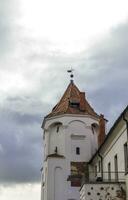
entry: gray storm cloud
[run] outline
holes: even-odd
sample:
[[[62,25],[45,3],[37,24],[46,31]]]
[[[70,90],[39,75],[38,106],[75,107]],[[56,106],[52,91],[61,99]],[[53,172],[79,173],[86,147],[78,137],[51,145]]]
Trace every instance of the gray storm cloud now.
[[[40,129],[42,118],[37,115],[25,115],[27,114],[22,115],[19,113],[13,112],[9,110],[10,109],[6,110],[2,109],[0,113],[0,119],[1,123],[0,136],[1,137],[0,144],[1,149],[0,154],[0,182],[1,184],[5,183],[9,183],[32,182],[38,182],[40,179],[40,169],[42,165],[41,159],[42,157],[42,149],[41,144],[42,146],[41,127]]]
[[[7,92],[5,96],[4,102],[0,107],[0,119],[1,123],[0,134],[0,183],[10,183],[36,182],[40,181],[40,169],[42,165],[43,150],[42,145],[42,134],[41,125],[43,118],[52,108],[57,102],[63,93],[69,83],[69,79],[66,71],[70,66],[75,68],[75,82],[79,88],[87,93],[88,100],[98,113],[104,113],[106,118],[112,123],[128,103],[128,94],[127,90],[128,80],[128,59],[127,55],[128,49],[128,41],[127,37],[128,33],[128,23],[124,23],[111,30],[108,35],[95,44],[87,50],[80,53],[68,54],[55,50],[51,50],[53,44],[48,41],[42,41],[25,38],[23,36],[18,44],[21,51],[14,60],[2,62],[2,66],[6,69],[6,73],[10,73],[10,66],[14,74],[19,72],[24,78],[22,83],[26,83],[23,90],[15,89],[15,88]],[[1,45],[0,56],[4,54],[9,54],[8,49],[14,49],[13,42],[15,43],[17,39],[14,42],[14,39],[11,27],[13,25],[13,17],[9,16],[15,14],[15,7],[11,6],[17,2],[15,1],[0,0],[0,4],[4,7],[0,11],[0,41]],[[4,69],[0,68],[0,72]]]
[[[14,37],[16,29],[15,28],[15,14],[17,13],[16,4],[16,0],[0,0],[0,57],[1,57],[6,54],[13,50],[12,49],[12,48],[14,44]]]
[[[128,24],[127,22],[123,24],[110,31],[108,38],[100,41],[96,48],[95,47],[91,53],[90,51],[90,56],[88,59],[88,61],[93,68],[96,69],[101,68],[96,76],[94,75],[93,84],[94,82],[94,87],[92,90],[91,95],[91,99],[94,99],[96,107],[104,113],[106,113],[107,117],[111,120],[115,119],[128,103],[128,95],[127,91],[128,77],[128,58],[127,54],[128,50],[128,40],[126,36],[127,36],[128,32]]]

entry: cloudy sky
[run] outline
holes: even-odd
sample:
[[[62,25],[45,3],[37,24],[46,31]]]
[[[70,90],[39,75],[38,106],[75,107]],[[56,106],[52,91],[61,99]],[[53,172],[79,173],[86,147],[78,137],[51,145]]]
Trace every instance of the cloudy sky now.
[[[40,199],[40,169],[42,166],[43,153],[41,124],[44,116],[49,112],[59,99],[69,83],[69,77],[66,70],[72,67],[75,69],[75,83],[81,90],[86,92],[88,100],[98,113],[103,113],[109,121],[108,127],[110,127],[128,103],[128,92],[127,92],[128,78],[128,0],[122,0],[52,0],[0,0],[0,120],[1,124],[0,133],[0,199],[3,200],[24,200],[36,200]]]

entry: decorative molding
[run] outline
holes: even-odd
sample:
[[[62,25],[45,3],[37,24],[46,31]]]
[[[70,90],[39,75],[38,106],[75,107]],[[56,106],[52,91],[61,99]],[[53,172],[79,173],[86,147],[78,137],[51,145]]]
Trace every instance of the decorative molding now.
[[[72,134],[71,137],[71,139],[78,140],[83,140],[87,137],[84,135]]]
[[[47,160],[49,158],[66,158],[64,156],[56,153],[52,154],[49,154],[46,159]]]

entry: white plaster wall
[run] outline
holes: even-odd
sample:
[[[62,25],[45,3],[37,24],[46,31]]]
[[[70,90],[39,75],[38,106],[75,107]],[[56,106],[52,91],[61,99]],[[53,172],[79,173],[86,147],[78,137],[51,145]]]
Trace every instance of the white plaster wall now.
[[[43,200],[47,199],[47,178],[48,170],[48,166],[46,161],[44,161],[42,173],[42,178],[41,182],[42,180],[41,185],[41,200]]]
[[[60,199],[65,200],[66,200],[66,183],[67,183],[65,171],[66,167],[65,169],[65,159],[53,158],[49,158],[48,161],[48,169],[47,184],[48,182],[47,187],[47,200],[59,200],[59,198],[60,197],[61,197]],[[57,177],[58,174],[61,177]]]
[[[118,171],[121,173],[118,173],[119,179],[120,181],[124,181],[125,179],[125,168],[124,151],[124,145],[127,141],[127,135],[125,126],[122,126],[122,124],[116,128],[111,135],[109,139],[105,144],[101,150],[100,153],[102,155],[103,159],[103,179],[106,180],[108,179],[108,164],[110,161],[111,165],[111,179],[115,180],[115,170],[114,157],[117,153],[118,161]],[[93,162],[91,168],[92,171],[95,171],[94,168],[96,164],[98,167],[98,162],[100,158],[97,156]],[[96,178],[94,177],[93,177],[94,179]]]
[[[54,192],[55,200],[59,200],[63,198],[64,197],[62,197],[64,193],[63,194],[64,190],[63,187],[64,189],[64,180],[63,179],[64,175],[63,172],[64,174],[63,168],[59,167],[56,167],[54,170]]]
[[[91,124],[99,122],[97,121],[99,120],[91,116],[87,115],[78,115],[72,114],[74,115],[68,114],[64,114],[66,115],[60,115],[53,117],[47,119],[44,124],[44,129],[47,130],[52,124],[57,123],[62,123],[63,125],[67,125],[72,121],[76,121],[74,120],[79,121],[83,121],[83,123],[84,123],[91,126]]]
[[[44,188],[42,184],[43,184],[43,174],[41,170],[41,200],[45,199],[44,198]]]
[[[84,123],[81,121],[72,121],[68,126],[66,132],[66,138],[67,144],[66,153],[69,159],[73,161],[82,161],[86,162],[87,161],[91,158],[92,154],[91,143],[92,143],[91,139],[92,132],[90,128]],[[72,135],[86,136],[82,139],[72,139]],[[76,147],[80,147],[80,155],[76,155]]]
[[[77,118],[77,122],[73,117],[69,119],[67,127],[65,130],[66,150],[66,160],[67,162],[66,167],[67,171],[66,169],[67,176],[71,174],[70,162],[72,161],[77,162],[88,162],[91,157],[93,152],[92,149],[92,145],[93,147],[95,146],[91,144],[93,143],[93,136],[91,128],[91,125],[95,120],[81,117]],[[80,187],[71,187],[71,183],[69,182],[68,181],[67,188],[67,199],[74,199],[78,200],[80,199],[79,192]],[[81,140],[76,140],[72,139],[71,135],[76,135],[85,136],[85,138]],[[76,155],[75,149],[77,148],[75,147],[80,147],[80,155]]]
[[[43,140],[44,154],[44,159],[45,161],[48,154],[48,152],[49,144],[48,146],[49,142],[49,134],[48,130],[45,130],[44,136],[43,139],[45,140]]]
[[[126,180],[126,189],[127,187],[126,192],[126,200],[128,200],[128,174],[124,177],[126,178],[125,182]]]
[[[111,143],[108,148],[103,155],[104,159],[103,160],[103,167],[104,171],[108,171],[108,164],[110,161],[111,165],[111,171],[115,171],[114,157],[117,153],[118,161],[118,170],[120,173],[118,174],[119,178],[119,180],[125,180],[125,169],[124,152],[124,144],[126,143],[127,139],[126,129],[124,129],[124,127],[118,132],[120,133],[116,132],[117,133],[115,137]],[[115,179],[115,175],[113,172],[111,175],[112,179]],[[104,177],[104,179],[107,179],[107,174],[105,174]]]
[[[50,119],[47,120],[45,124],[45,140],[44,144],[46,144],[46,155],[51,154],[53,154],[56,146],[58,147],[58,154],[62,154],[65,158],[64,159],[60,158],[48,158],[46,162],[45,166],[47,166],[47,180],[45,186],[45,198],[41,200],[58,200],[61,194],[61,200],[71,200],[69,199],[79,200],[80,198],[79,189],[81,188],[77,187],[71,187],[71,185],[70,181],[67,181],[69,175],[71,175],[71,166],[70,164],[72,161],[77,162],[88,162],[96,150],[97,146],[96,142],[96,138],[94,138],[94,134],[92,132],[91,126],[94,122],[98,124],[98,120],[89,116],[80,116],[63,115],[65,116],[61,116]],[[61,179],[56,179],[55,176],[55,169],[60,169],[58,173],[62,172]],[[63,187],[63,192],[62,192],[62,188],[59,189],[61,192],[55,195],[55,191],[57,191],[56,188],[59,183],[64,186]],[[62,125],[58,133],[56,131],[56,127],[53,125],[58,122],[62,124]],[[86,136],[82,139],[72,139],[72,135]],[[76,155],[76,147],[80,147],[80,155]]]
[[[53,154],[55,151],[55,149],[57,146],[58,154],[63,155],[64,155],[65,151],[64,138],[64,136],[62,124],[59,129],[59,132],[57,132],[57,126],[54,126],[49,129],[49,134],[48,132],[49,136],[49,142],[48,146],[49,146],[48,150],[48,154]]]

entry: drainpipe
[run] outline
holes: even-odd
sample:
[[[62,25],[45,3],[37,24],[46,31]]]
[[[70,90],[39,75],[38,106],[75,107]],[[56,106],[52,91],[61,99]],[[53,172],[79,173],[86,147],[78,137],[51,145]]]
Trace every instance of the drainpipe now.
[[[101,162],[101,172],[102,182],[103,180],[103,158],[99,152],[98,153],[99,158],[100,156]]]
[[[126,123],[127,135],[127,164],[128,162],[128,122],[126,118],[125,119],[125,114],[123,114],[123,119]],[[126,199],[128,200],[128,167],[127,165],[126,178]]]

